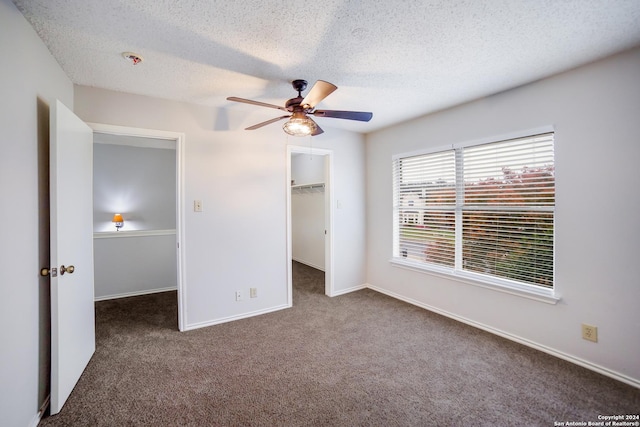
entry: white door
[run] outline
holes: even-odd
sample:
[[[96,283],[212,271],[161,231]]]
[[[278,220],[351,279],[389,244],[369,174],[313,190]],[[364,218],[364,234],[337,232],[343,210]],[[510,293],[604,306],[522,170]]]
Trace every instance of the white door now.
[[[50,198],[51,252],[50,268],[57,268],[57,274],[51,272],[51,415],[59,412],[70,394],[95,351],[94,275],[93,260],[93,204],[92,200],[93,174],[93,130],[57,100],[51,107],[50,128]]]

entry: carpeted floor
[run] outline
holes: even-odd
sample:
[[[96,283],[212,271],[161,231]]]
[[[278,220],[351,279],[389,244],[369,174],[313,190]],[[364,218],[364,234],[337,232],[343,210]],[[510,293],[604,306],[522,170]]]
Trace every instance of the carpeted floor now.
[[[458,426],[554,426],[554,422],[598,422],[598,415],[636,414],[640,413],[640,390],[537,351],[366,289],[334,298],[323,296],[324,273],[294,262],[294,308],[184,333],[177,332],[176,292],[171,292],[96,303],[96,352],[60,414],[43,419],[39,426]]]

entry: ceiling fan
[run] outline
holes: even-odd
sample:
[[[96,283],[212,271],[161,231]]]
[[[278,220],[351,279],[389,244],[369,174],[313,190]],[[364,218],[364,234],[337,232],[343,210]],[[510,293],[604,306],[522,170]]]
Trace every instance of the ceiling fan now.
[[[292,86],[298,93],[297,97],[287,100],[284,107],[272,104],[235,97],[228,97],[227,100],[255,105],[282,110],[290,114],[282,116],[256,124],[245,129],[246,130],[254,130],[275,122],[288,118],[290,119],[283,125],[283,130],[290,135],[295,136],[313,136],[318,135],[324,132],[309,115],[320,117],[337,118],[367,122],[371,119],[373,114],[369,112],[343,111],[333,110],[315,110],[316,105],[337,89],[337,86],[325,81],[318,80],[303,99],[301,92],[305,90],[308,84],[306,80],[292,80]]]

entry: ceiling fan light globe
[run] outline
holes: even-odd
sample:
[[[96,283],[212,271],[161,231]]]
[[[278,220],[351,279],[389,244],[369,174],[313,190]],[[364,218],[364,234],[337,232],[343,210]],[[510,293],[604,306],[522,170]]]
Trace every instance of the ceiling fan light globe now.
[[[317,125],[313,121],[306,117],[300,118],[293,117],[283,125],[283,130],[288,134],[294,136],[298,136],[302,137],[311,135],[317,129]]]

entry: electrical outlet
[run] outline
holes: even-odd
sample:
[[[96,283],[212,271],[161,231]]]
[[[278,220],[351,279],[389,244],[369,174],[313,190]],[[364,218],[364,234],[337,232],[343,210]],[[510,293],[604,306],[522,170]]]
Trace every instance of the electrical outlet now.
[[[250,288],[250,298],[257,298],[257,288]]]
[[[238,291],[235,292],[235,295],[236,301],[242,301],[242,292],[238,290]]]
[[[593,342],[597,342],[597,327],[592,325],[582,324],[582,338]]]

